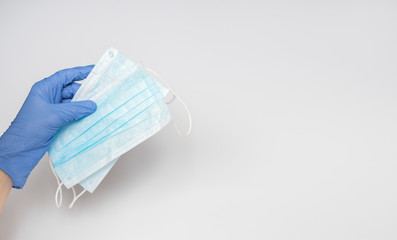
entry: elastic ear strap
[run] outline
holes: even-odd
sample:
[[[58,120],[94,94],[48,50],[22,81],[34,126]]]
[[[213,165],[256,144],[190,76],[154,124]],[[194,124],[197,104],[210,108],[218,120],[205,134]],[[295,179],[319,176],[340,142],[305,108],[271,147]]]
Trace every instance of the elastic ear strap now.
[[[160,79],[174,95],[173,99],[170,100],[172,101],[167,102],[167,104],[170,103],[176,98],[182,103],[188,115],[189,119],[189,128],[187,132],[188,133],[183,134],[180,130],[175,120],[173,120],[173,124],[177,131],[179,135],[183,137],[188,137],[186,136],[190,135],[192,128],[192,119],[190,110],[185,103],[173,89],[169,84],[168,82],[152,69],[146,67],[146,70],[150,72]]]
[[[61,183],[61,182],[56,174],[54,169],[53,166],[52,161],[50,156],[48,155],[50,167],[52,171],[52,172],[55,177],[57,181],[58,186],[55,195],[55,201],[57,208],[61,208],[60,207],[62,204],[62,187],[63,183]],[[58,199],[58,195],[60,196],[59,201]]]
[[[55,197],[55,201],[57,208],[60,208],[62,204],[62,187],[63,183],[62,183],[60,184],[59,184],[57,189],[56,192]],[[58,202],[58,199],[58,193],[60,197]]]
[[[60,208],[62,204],[62,186],[63,184],[57,176],[53,167],[52,161],[50,156],[48,155],[50,167],[57,181],[58,185],[55,196],[55,201],[57,208]],[[72,187],[73,195],[73,200],[69,206],[69,208],[72,208],[74,204],[77,200],[79,198],[87,191],[85,190],[83,190],[80,194],[76,196],[76,193],[74,187]],[[58,200],[58,196],[59,194],[59,198]]]
[[[190,110],[185,103],[176,93],[173,89],[170,89],[170,90],[178,100],[182,103],[185,108],[186,111],[188,115],[189,121],[189,127],[188,131],[184,134],[180,131],[179,127],[176,122],[177,121],[173,120],[173,124],[175,127],[179,135],[183,137],[186,137],[190,135],[192,128],[192,119]]]
[[[73,200],[69,206],[69,209],[71,209],[76,201],[77,201],[77,199],[81,197],[86,191],[87,190],[83,190],[80,194],[76,196],[76,193],[74,187],[72,187],[73,195],[73,197],[74,195]]]

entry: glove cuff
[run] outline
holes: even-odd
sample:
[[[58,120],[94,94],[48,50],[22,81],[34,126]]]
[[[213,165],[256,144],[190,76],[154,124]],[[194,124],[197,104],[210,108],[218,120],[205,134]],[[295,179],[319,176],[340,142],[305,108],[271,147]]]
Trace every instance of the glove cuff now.
[[[0,139],[0,169],[2,170],[10,176],[13,182],[13,188],[19,189],[23,188],[30,173],[45,153],[47,149],[46,147],[40,147],[35,149],[30,147],[28,139],[25,139],[6,132]]]
[[[26,182],[26,179],[28,178],[22,178],[17,175],[13,169],[11,169],[7,163],[7,160],[4,160],[1,156],[0,159],[0,169],[6,173],[11,179],[13,183],[12,187],[18,189],[22,189]]]

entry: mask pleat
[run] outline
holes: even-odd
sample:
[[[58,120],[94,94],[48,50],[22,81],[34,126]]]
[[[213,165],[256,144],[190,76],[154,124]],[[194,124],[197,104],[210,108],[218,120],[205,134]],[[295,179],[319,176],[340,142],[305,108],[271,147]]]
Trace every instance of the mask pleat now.
[[[141,65],[134,63],[121,54],[115,49],[111,47],[102,57],[75,95],[72,101],[87,100],[94,100],[97,104],[97,112],[83,119],[71,123],[61,129],[55,137],[49,151],[55,171],[65,187],[69,188],[79,183],[86,191],[93,192],[121,155],[155,134],[172,120],[167,106],[163,98],[169,91],[150,76]]]

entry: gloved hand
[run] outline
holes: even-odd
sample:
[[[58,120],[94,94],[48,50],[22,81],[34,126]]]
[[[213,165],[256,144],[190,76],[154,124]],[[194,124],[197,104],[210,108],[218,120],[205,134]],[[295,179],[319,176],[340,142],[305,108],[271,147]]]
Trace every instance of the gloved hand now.
[[[24,185],[30,173],[47,151],[51,143],[53,137],[62,126],[70,122],[87,116],[95,112],[96,108],[96,104],[92,101],[70,102],[80,85],[76,81],[85,79],[92,69],[93,65],[89,66],[62,70],[34,84],[27,98],[15,119],[7,130],[0,139],[0,168],[10,176],[13,182],[13,188],[22,188]]]

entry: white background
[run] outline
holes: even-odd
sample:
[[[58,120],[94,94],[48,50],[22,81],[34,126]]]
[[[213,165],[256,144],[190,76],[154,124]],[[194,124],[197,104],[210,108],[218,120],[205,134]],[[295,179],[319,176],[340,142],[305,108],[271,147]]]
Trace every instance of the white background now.
[[[188,138],[179,138],[171,124],[155,136],[124,155],[94,193],[84,195],[70,211],[65,203],[60,210],[54,206],[56,183],[45,157],[34,170],[23,190],[13,190],[0,218],[0,239],[13,239],[232,239],[397,239],[397,150],[397,95],[397,44],[397,5],[395,1],[195,1],[10,1],[0,1],[0,132],[5,131],[19,110],[33,83],[63,68],[95,63],[111,45],[135,61],[140,61],[162,74],[185,100],[191,109],[194,123],[192,135]],[[180,104],[171,105],[173,116],[183,128],[187,129],[187,118]],[[64,198],[66,204],[72,200],[68,192]]]

